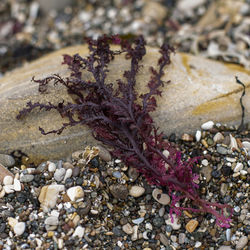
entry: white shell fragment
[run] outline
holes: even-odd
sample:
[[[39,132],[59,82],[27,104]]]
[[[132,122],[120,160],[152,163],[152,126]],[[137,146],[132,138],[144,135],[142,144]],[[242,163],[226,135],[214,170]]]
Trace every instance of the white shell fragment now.
[[[152,193],[153,198],[158,202],[163,205],[168,205],[170,203],[170,199],[169,195],[162,192],[163,191],[157,188],[155,188]]]

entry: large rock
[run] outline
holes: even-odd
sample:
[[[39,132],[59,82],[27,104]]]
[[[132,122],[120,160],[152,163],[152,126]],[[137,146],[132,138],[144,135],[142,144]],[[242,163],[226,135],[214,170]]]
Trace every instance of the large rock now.
[[[23,120],[16,120],[16,116],[29,100],[55,103],[64,99],[71,100],[63,87],[59,86],[49,88],[49,94],[39,94],[37,84],[30,81],[33,75],[38,79],[56,73],[66,77],[69,73],[65,65],[61,65],[62,55],[78,53],[82,55],[88,55],[88,50],[86,46],[76,46],[59,50],[9,73],[0,79],[0,153],[9,153],[14,150],[20,150],[28,155],[32,161],[39,162],[44,159],[66,157],[72,152],[89,144],[96,144],[88,127],[78,126],[66,129],[61,135],[42,136],[37,127],[42,126],[46,131],[61,127],[62,119],[56,112],[34,111]],[[165,80],[171,80],[170,84],[164,86],[162,97],[158,99],[158,109],[152,115],[157,125],[167,134],[174,132],[178,134],[184,132],[193,132],[204,122],[211,120],[218,122],[239,124],[241,117],[241,109],[239,101],[243,88],[235,82],[235,75],[246,85],[246,95],[243,100],[246,108],[246,121],[250,121],[250,93],[249,88],[250,84],[249,77],[250,72],[239,66],[230,64],[225,64],[186,54],[177,53],[172,58],[172,64],[166,69]],[[150,76],[149,67],[155,65],[159,56],[157,48],[147,48],[147,54],[143,61],[143,65],[138,76],[138,86],[139,92],[147,92],[146,84]],[[122,76],[123,70],[129,67],[129,61],[125,60],[123,56],[119,56],[110,66],[109,80],[114,81]],[[86,73],[84,77],[88,78],[92,76]]]

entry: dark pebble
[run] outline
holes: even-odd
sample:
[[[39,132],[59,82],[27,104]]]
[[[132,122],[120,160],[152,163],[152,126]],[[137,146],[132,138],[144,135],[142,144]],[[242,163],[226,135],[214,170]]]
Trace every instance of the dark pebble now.
[[[159,217],[155,217],[152,222],[153,222],[153,225],[157,227],[161,227],[164,223],[165,222],[163,218]]]
[[[87,199],[84,203],[85,207],[82,207],[77,209],[77,213],[81,216],[82,215],[87,215],[90,210],[91,206],[91,203],[89,199]]]
[[[67,178],[65,182],[65,187],[68,188],[72,187],[74,184],[74,180],[71,178]]]
[[[212,177],[216,179],[219,179],[221,176],[221,171],[219,170],[213,170],[211,173]]]
[[[115,227],[113,227],[112,231],[114,234],[115,235],[118,237],[121,237],[123,234],[122,230],[117,226]]]
[[[223,201],[225,204],[230,202],[231,201],[231,197],[227,195],[227,197],[226,195],[223,199]]]
[[[247,235],[249,235],[250,233],[250,225],[246,225],[246,226],[243,230],[243,232]]]
[[[0,233],[3,233],[4,232],[6,227],[5,223],[1,223],[0,226]]]
[[[176,137],[175,133],[171,133],[173,134],[170,134],[169,139],[170,142],[175,142],[176,138]]]
[[[83,179],[80,177],[78,177],[75,182],[77,184],[75,185],[80,185],[80,187],[83,183]]]
[[[8,236],[8,234],[4,232],[0,234],[0,239],[6,239]]]
[[[224,176],[228,176],[232,174],[233,171],[232,171],[231,167],[229,167],[225,165],[221,168],[222,173]]]
[[[16,198],[19,203],[25,203],[27,199],[27,197],[25,193],[23,192],[21,192],[17,194],[17,198]]]
[[[171,225],[166,225],[166,232],[171,232],[173,229]]]
[[[72,173],[73,177],[77,177],[79,175],[80,171],[80,167],[76,166],[73,168],[73,169]]]
[[[94,157],[90,162],[93,168],[94,167],[98,167],[99,165],[99,158],[98,157]]]

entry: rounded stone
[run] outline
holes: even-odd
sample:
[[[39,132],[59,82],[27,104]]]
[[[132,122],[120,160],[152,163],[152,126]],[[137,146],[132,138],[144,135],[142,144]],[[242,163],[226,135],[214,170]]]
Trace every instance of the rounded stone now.
[[[14,178],[12,176],[8,176],[8,175],[4,177],[3,182],[4,185],[12,185],[13,183]]]
[[[212,128],[213,128],[214,124],[214,122],[213,121],[209,121],[204,123],[201,125],[201,128],[204,130],[208,130]]]
[[[18,222],[14,227],[14,233],[18,236],[22,235],[24,233],[26,226],[27,225],[23,222]]]
[[[47,217],[45,220],[45,223],[46,225],[57,226],[59,223],[58,217],[54,216],[49,216],[51,217]]]
[[[55,174],[54,172],[54,177],[57,182],[61,182],[64,178],[66,171],[64,168],[59,168],[61,169],[56,169]]]
[[[78,237],[79,239],[83,239],[82,238],[84,235],[85,229],[81,226],[77,226],[73,234],[73,237]]]
[[[15,164],[15,160],[11,155],[5,154],[0,154],[0,163],[6,167],[11,167]]]
[[[56,164],[52,162],[50,162],[48,166],[48,171],[50,172],[54,172],[56,169]]]
[[[186,230],[190,233],[194,232],[194,231],[198,225],[199,224],[197,220],[192,219],[192,220],[189,221],[186,225]]]
[[[20,178],[20,182],[28,183],[29,182],[33,181],[34,177],[34,175],[28,174],[24,175],[21,175]]]
[[[74,186],[76,187],[72,187],[67,190],[67,194],[71,201],[76,201],[84,197],[84,192],[81,186]]]
[[[248,237],[246,236],[242,236],[239,240],[236,245],[236,250],[243,249],[248,243]]]
[[[129,189],[129,194],[132,196],[137,198],[138,197],[139,197],[144,194],[145,190],[146,189],[140,186],[132,186],[130,190]]]
[[[110,191],[113,196],[117,199],[126,199],[128,195],[128,190],[127,186],[120,184],[114,184],[110,186]]]
[[[131,235],[129,234],[133,234],[133,227],[128,223],[124,225],[123,224],[122,229],[125,233]]]

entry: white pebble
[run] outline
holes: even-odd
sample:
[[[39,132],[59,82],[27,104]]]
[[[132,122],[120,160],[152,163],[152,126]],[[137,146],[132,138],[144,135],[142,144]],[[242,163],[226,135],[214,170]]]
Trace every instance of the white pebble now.
[[[201,131],[199,130],[197,130],[195,136],[197,142],[199,142],[201,138]]]
[[[18,179],[14,179],[14,183],[13,186],[15,191],[21,191],[21,183]]]
[[[48,166],[48,171],[50,172],[54,172],[56,170],[56,166],[55,163],[51,162],[50,162]]]
[[[72,187],[67,190],[67,193],[68,197],[72,200],[70,201],[75,201],[84,197],[84,192],[81,186],[74,186],[76,187]]]
[[[133,227],[133,232],[131,236],[131,240],[134,241],[136,241],[138,238],[138,227],[140,226],[136,225],[134,226]]]
[[[58,248],[61,249],[63,248],[64,244],[63,240],[64,239],[60,238],[58,240]]]
[[[18,236],[22,235],[24,233],[26,226],[27,225],[23,222],[18,222],[14,227],[14,233]]]
[[[201,162],[202,165],[204,166],[208,166],[209,163],[207,159],[203,159]]]
[[[5,185],[6,186],[3,186],[4,191],[5,189],[5,193],[10,194],[10,193],[14,193],[15,192],[14,187],[13,185]]]
[[[63,168],[59,169],[56,169],[55,174],[54,172],[54,177],[57,182],[59,182],[63,180],[66,172],[67,171]]]
[[[219,132],[217,132],[213,138],[213,141],[216,143],[220,143],[224,140],[224,136]]]
[[[157,188],[155,188],[152,193],[153,198],[158,202],[163,205],[168,205],[170,203],[170,199],[169,195],[166,194],[162,192],[163,191]]]
[[[173,216],[173,223],[171,220],[171,216],[169,219],[165,220],[165,222],[167,225],[171,225],[174,231],[175,230],[179,230],[181,226],[181,225],[182,224],[178,223],[178,219],[176,215],[174,213]]]
[[[13,177],[8,175],[4,177],[3,182],[4,185],[12,185],[13,183]]]
[[[244,176],[247,175],[248,172],[245,170],[240,170],[240,174]]]
[[[238,162],[235,167],[234,170],[235,174],[236,173],[240,172],[243,168],[243,164]]]
[[[153,229],[152,224],[148,222],[147,224],[146,222],[145,228],[149,230],[152,230]]]
[[[134,197],[139,197],[144,194],[145,190],[146,189],[140,186],[132,186],[130,190],[129,189],[129,194]]]
[[[72,176],[72,172],[73,172],[71,168],[69,168],[68,170],[67,168],[64,178],[63,182],[64,181],[65,183],[66,180]]]
[[[122,226],[122,230],[127,234],[133,234],[133,227],[128,223]]]
[[[59,223],[58,217],[54,216],[49,216],[51,217],[47,217],[45,220],[45,224],[48,225],[57,226]]]
[[[85,229],[83,227],[79,226],[77,226],[73,234],[73,237],[77,237],[77,235],[80,240],[83,236],[85,231]]]
[[[246,141],[243,141],[242,144],[244,148],[248,151],[250,151],[250,142]]]
[[[165,157],[168,158],[170,154],[168,150],[165,150],[162,152]]]
[[[212,128],[213,128],[214,124],[214,122],[213,121],[209,121],[207,122],[202,124],[201,127],[203,130],[208,130]]]

